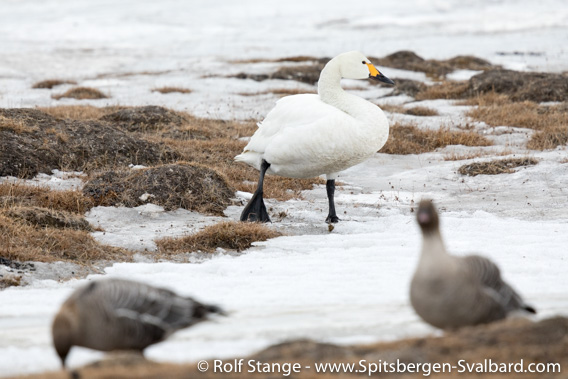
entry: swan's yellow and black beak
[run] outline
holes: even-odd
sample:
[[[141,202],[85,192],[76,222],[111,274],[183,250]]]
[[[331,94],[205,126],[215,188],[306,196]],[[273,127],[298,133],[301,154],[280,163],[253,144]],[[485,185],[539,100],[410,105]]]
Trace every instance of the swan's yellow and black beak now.
[[[392,80],[385,76],[376,69],[373,64],[370,63],[366,63],[368,67],[370,73],[369,74],[369,78],[377,80],[386,83],[394,85],[395,84]]]

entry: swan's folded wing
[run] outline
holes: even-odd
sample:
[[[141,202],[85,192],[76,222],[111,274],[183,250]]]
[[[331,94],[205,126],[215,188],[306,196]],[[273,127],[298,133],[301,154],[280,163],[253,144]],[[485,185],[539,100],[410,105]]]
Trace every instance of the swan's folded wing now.
[[[318,95],[312,94],[303,94],[284,97],[279,100],[276,105],[259,125],[259,129],[252,137],[249,143],[244,150],[260,153],[264,153],[267,146],[274,141],[274,135],[287,135],[283,138],[291,138],[302,133],[311,133],[309,129],[316,125],[324,126],[338,120],[353,119],[351,116],[332,106],[321,101]]]

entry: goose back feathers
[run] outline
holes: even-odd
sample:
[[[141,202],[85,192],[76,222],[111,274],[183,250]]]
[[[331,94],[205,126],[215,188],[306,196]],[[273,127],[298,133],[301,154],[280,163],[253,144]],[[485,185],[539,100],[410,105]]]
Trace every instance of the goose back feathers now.
[[[162,341],[175,331],[205,320],[210,313],[223,313],[219,307],[199,303],[190,297],[180,296],[169,290],[123,279],[108,279],[99,281],[93,281],[78,289],[64,302],[54,320],[52,328],[54,346],[64,365],[67,354],[72,346],[81,346],[101,351],[124,350],[134,350],[143,351],[147,346]]]

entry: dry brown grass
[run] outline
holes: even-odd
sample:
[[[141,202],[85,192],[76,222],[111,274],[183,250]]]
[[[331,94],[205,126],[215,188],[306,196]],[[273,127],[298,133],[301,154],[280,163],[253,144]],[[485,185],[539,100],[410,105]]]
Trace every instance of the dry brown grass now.
[[[82,215],[94,206],[94,201],[90,198],[83,195],[82,192],[70,190],[64,191],[55,191],[45,187],[33,186],[11,183],[0,183],[0,209],[5,209],[15,207],[27,207],[32,206],[50,209],[56,211],[64,211]]]
[[[64,229],[48,227],[37,227],[24,222],[18,222],[11,218],[0,214],[0,256],[11,260],[22,261],[38,261],[42,262],[69,261],[87,264],[102,260],[130,260],[130,253],[125,250],[99,244],[88,232],[69,229]]]
[[[240,251],[247,249],[252,246],[252,242],[263,241],[282,235],[280,233],[263,224],[257,223],[231,222],[223,222],[210,226],[195,234],[179,238],[166,238],[156,241],[159,253],[167,255],[200,251],[209,253],[214,252],[219,248]]]
[[[553,149],[568,143],[568,107],[567,103],[563,103],[551,106],[544,106],[530,101],[516,102],[512,102],[507,96],[493,93],[489,93],[472,99],[466,103],[473,105],[477,105],[477,107],[469,111],[467,115],[477,120],[482,121],[491,126],[506,126],[530,128],[537,131],[531,138],[527,144],[527,148],[538,150]]]
[[[463,82],[444,81],[442,83],[429,86],[423,91],[418,92],[415,96],[416,100],[444,99],[461,99],[467,96],[468,91],[470,90],[469,83]]]
[[[37,125],[31,125],[27,124],[21,120],[17,120],[0,115],[0,130],[4,129],[6,130],[10,130],[18,134],[27,133],[31,133],[39,129]]]
[[[535,150],[541,150],[554,149],[558,146],[563,146],[568,145],[568,126],[566,125],[557,124],[547,126],[536,132],[527,143],[527,148]]]
[[[100,119],[102,117],[124,108],[119,106],[97,107],[89,105],[59,105],[61,106],[49,107],[38,107],[37,109],[59,119],[64,119],[79,120],[83,121]]]
[[[408,108],[400,105],[384,104],[379,107],[384,111],[394,113],[398,113],[417,116],[436,116],[440,114],[434,109],[426,107],[419,106]]]
[[[10,274],[12,275],[3,275],[5,276],[0,275],[0,290],[10,287],[15,286],[20,286],[21,282],[22,276],[16,275]]]
[[[192,90],[186,88],[167,86],[163,87],[157,88],[152,89],[152,92],[158,92],[164,94],[174,93],[178,93],[187,94],[192,92]]]
[[[481,146],[486,146],[493,145],[491,141],[473,131],[451,131],[448,127],[444,127],[434,130],[423,130],[413,125],[405,125],[397,123],[391,127],[389,139],[380,152],[390,154],[419,154],[436,150],[436,149],[450,145]]]
[[[274,89],[270,89],[265,91],[261,91],[252,93],[239,93],[239,95],[244,96],[254,96],[259,95],[274,94],[282,97],[287,96],[301,94],[314,94],[318,92],[314,90],[303,89],[299,88],[276,88]]]
[[[93,202],[77,191],[53,191],[43,187],[6,183],[1,183],[0,188],[0,257],[17,261],[32,261],[51,262],[61,260],[84,264],[89,264],[99,260],[130,260],[130,253],[122,249],[102,245],[95,241],[88,232],[92,229],[81,215],[93,206]]]
[[[515,158],[498,160],[494,160],[486,162],[476,162],[461,166],[458,170],[459,173],[463,175],[473,176],[482,175],[496,175],[504,173],[511,173],[515,172],[515,168],[528,166],[537,164],[539,160],[528,157],[523,157],[521,158]]]
[[[80,100],[89,99],[104,99],[109,97],[99,90],[97,89],[86,87],[77,87],[70,89],[62,94],[56,95],[52,95],[52,98],[58,100],[62,98],[71,98]]]
[[[34,89],[51,89],[56,86],[67,84],[75,85],[78,83],[76,82],[71,80],[49,79],[50,80],[39,81],[41,82],[37,82],[31,87]]]

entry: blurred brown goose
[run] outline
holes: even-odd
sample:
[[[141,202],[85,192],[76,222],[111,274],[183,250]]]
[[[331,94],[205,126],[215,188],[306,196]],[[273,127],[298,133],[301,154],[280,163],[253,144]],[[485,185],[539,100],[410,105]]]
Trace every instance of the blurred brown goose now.
[[[422,200],[417,213],[417,220],[423,235],[422,253],[411,283],[410,294],[411,304],[419,316],[428,323],[438,328],[451,329],[490,322],[505,318],[510,313],[518,310],[536,313],[534,308],[525,304],[521,298],[501,277],[499,268],[489,259],[476,255],[460,257],[451,255],[446,251],[440,232],[438,214],[431,200]]]
[[[215,313],[223,314],[222,310],[216,306],[202,304],[189,297],[182,297],[169,290],[155,287],[134,281],[119,279],[109,279],[94,281],[76,290],[64,303],[53,321],[52,332],[54,346],[64,368],[66,358],[72,346],[80,346],[102,351],[127,350],[143,351],[148,346],[163,340],[176,331],[207,319],[208,314]]]

